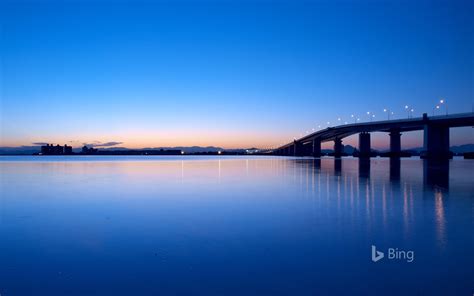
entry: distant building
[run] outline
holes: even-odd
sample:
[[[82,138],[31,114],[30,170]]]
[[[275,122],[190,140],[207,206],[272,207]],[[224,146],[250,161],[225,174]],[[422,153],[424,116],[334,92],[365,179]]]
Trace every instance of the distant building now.
[[[72,150],[72,146],[64,145],[64,154],[69,155],[69,154],[73,154]]]
[[[41,154],[44,155],[57,155],[72,154],[72,147],[67,145],[61,146],[59,144],[55,146],[52,144],[48,144],[44,146],[41,146]]]
[[[97,153],[98,149],[92,148],[93,147],[89,148],[86,146],[85,145],[82,149],[82,154],[93,154]]]

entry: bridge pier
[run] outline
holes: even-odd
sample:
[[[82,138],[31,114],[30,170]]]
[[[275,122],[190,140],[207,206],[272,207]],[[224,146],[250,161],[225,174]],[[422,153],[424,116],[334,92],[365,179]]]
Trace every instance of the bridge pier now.
[[[302,156],[304,154],[303,151],[303,147],[302,143],[295,140],[293,146],[293,156]]]
[[[371,146],[370,137],[370,133],[367,132],[363,132],[359,134],[359,157],[366,157],[364,158],[370,157],[371,153]]]
[[[312,142],[312,156],[315,157],[320,157],[321,155],[321,143],[320,139],[314,139]]]
[[[312,142],[306,144],[302,144],[302,156],[311,156],[312,154]]]
[[[395,130],[391,130],[389,134],[390,138],[390,156],[393,157],[400,157],[401,151],[401,134],[399,130],[397,129],[393,129]]]
[[[343,149],[342,140],[338,138],[337,137],[334,141],[334,157],[341,157],[343,153]]]
[[[449,148],[449,127],[443,126],[438,126],[431,124],[426,124],[424,128],[424,150],[421,155],[422,158],[435,159],[447,159],[452,158]]]

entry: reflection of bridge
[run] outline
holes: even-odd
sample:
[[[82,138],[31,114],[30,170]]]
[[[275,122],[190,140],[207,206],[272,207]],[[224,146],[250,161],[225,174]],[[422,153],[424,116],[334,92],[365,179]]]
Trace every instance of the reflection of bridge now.
[[[310,156],[319,157],[321,154],[321,142],[334,141],[334,157],[340,157],[343,153],[342,139],[348,136],[359,133],[359,152],[360,157],[369,157],[371,152],[370,137],[370,132],[385,132],[389,133],[390,139],[390,155],[395,157],[400,156],[401,150],[401,133],[409,131],[424,130],[424,150],[422,156],[428,158],[450,158],[449,143],[449,129],[453,127],[474,126],[474,112],[440,116],[428,117],[426,113],[420,118],[416,118],[349,124],[326,128],[303,137],[273,150],[273,154],[287,156]]]

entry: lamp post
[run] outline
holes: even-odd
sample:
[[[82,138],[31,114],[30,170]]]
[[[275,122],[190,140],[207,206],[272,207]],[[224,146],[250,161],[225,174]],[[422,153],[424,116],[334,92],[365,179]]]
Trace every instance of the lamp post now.
[[[448,115],[448,107],[445,99],[440,99],[439,103],[441,104],[439,105],[443,105],[445,106],[446,116]]]
[[[372,117],[369,115],[371,114],[370,111],[367,111],[366,113],[369,117],[370,121],[372,121]]]
[[[435,116],[435,111],[438,109],[440,109],[440,106],[439,105],[435,105],[437,106],[433,107],[433,114],[431,115]]]
[[[356,123],[356,119],[354,115],[355,114],[351,114],[351,118],[355,119],[354,120],[354,123]]]
[[[407,105],[405,105],[405,109],[407,112],[407,117],[410,118],[410,113],[409,106]]]
[[[387,119],[390,120],[390,115],[392,114],[393,116],[393,111],[392,113],[389,109],[386,108],[382,110],[387,113]]]

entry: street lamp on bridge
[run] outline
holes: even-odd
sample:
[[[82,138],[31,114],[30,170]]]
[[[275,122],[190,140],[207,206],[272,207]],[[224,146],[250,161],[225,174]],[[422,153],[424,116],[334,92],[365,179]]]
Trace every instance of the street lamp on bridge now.
[[[389,109],[385,108],[382,110],[387,113],[387,119],[390,120],[390,115],[393,115],[394,113],[395,112],[391,112]]]
[[[414,109],[409,107],[408,105],[405,105],[405,109],[407,112],[407,117],[408,119],[413,117],[413,115]]]
[[[439,105],[444,105],[445,107],[446,115],[448,115],[448,107],[446,103],[446,100],[444,99],[440,99],[439,103],[441,104]]]

